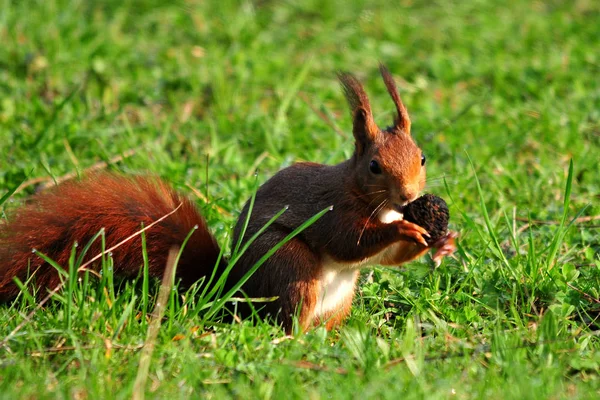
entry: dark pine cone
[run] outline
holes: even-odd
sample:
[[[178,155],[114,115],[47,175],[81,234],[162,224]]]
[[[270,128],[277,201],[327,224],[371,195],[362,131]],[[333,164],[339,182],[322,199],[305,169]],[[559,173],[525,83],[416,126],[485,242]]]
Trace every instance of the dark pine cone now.
[[[430,194],[426,194],[405,206],[403,210],[405,220],[416,224],[427,230],[430,235],[430,238],[425,237],[426,241],[430,245],[436,242],[448,233],[449,211],[446,202],[440,197]]]

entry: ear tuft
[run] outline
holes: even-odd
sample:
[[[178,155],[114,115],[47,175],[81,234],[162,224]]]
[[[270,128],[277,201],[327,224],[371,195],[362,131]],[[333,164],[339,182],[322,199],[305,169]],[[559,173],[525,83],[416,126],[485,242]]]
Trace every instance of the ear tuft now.
[[[410,134],[410,127],[411,123],[408,112],[401,100],[393,77],[387,68],[380,62],[379,66],[381,74],[389,94],[392,98],[396,107],[397,114],[394,120],[393,130],[403,132],[401,133]]]
[[[356,77],[350,73],[340,72],[338,78],[342,86],[346,98],[348,102],[353,120],[353,132],[356,142],[356,147],[358,154],[362,154],[364,148],[377,139],[380,131],[375,123],[373,118],[369,101],[363,87]]]
[[[338,72],[338,77],[352,113],[353,115],[358,107],[362,107],[369,113],[371,113],[369,101],[367,96],[361,84],[353,74],[345,72]]]

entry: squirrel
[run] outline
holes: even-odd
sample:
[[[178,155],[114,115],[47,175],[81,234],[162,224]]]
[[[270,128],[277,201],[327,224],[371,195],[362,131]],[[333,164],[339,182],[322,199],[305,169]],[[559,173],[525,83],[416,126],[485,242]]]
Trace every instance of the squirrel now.
[[[323,323],[328,330],[339,325],[349,315],[360,268],[374,265],[398,265],[415,259],[432,249],[436,250],[434,261],[453,253],[455,233],[449,232],[433,243],[428,243],[428,232],[420,226],[403,218],[402,210],[418,197],[425,184],[426,158],[411,136],[409,115],[401,100],[392,76],[385,66],[380,65],[381,76],[395,105],[396,114],[391,126],[382,130],[375,124],[367,95],[358,79],[350,73],[337,73],[353,119],[354,153],[349,159],[332,166],[309,162],[297,163],[278,172],[258,188],[247,226],[244,231],[251,200],[247,201],[234,228],[233,243],[244,243],[261,229],[274,215],[287,206],[287,210],[254,241],[229,272],[226,284],[230,286],[239,281],[259,259],[295,229],[322,210],[331,207],[321,218],[279,248],[241,287],[247,298],[276,298],[272,301],[255,305],[259,315],[274,318],[288,333],[292,331],[295,316],[302,331]],[[62,266],[67,266],[74,242],[86,243],[103,228],[107,249],[176,209],[174,213],[145,231],[150,276],[160,277],[164,270],[169,249],[182,243],[191,231],[195,229],[184,248],[175,275],[185,287],[202,278],[226,270],[228,263],[194,203],[157,178],[106,173],[97,173],[77,181],[68,181],[38,194],[6,223],[0,225],[0,300],[8,301],[18,296],[19,288],[14,282],[15,276],[22,281],[34,274],[36,287],[51,290],[61,282],[58,272],[31,249],[36,249]],[[126,277],[137,276],[143,263],[142,242],[139,236],[126,242],[112,252],[114,273]],[[102,251],[97,239],[88,251],[85,261]]]

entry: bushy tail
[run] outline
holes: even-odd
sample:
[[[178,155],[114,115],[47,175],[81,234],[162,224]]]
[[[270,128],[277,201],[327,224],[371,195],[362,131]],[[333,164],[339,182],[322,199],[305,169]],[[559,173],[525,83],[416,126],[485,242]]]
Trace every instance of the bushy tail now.
[[[147,226],[179,207],[174,213],[145,231],[150,276],[161,276],[171,247],[181,245],[191,230],[195,229],[185,248],[177,268],[177,275],[185,286],[212,272],[219,255],[219,247],[207,228],[205,221],[192,201],[179,194],[159,179],[144,177],[128,177],[104,173],[90,176],[80,181],[69,181],[34,197],[31,203],[23,207],[5,223],[0,225],[0,300],[9,300],[18,294],[19,290],[12,278],[17,277],[23,282],[33,273],[36,284],[44,293],[56,287],[60,281],[57,271],[31,250],[36,249],[66,269],[74,242],[80,243],[79,251],[104,227],[107,249],[140,230],[142,225]],[[115,275],[136,276],[143,264],[142,241],[139,235],[112,251]],[[101,253],[101,241],[97,239],[86,254],[84,262]]]

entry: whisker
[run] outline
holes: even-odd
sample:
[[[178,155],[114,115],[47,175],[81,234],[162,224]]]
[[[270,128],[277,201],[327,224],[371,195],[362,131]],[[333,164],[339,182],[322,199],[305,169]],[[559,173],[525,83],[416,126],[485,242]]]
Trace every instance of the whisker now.
[[[358,198],[360,198],[367,197],[372,195],[380,193],[384,193],[388,191],[386,190],[378,190],[380,191],[369,192],[371,193],[367,193],[360,195],[355,196]]]
[[[359,235],[359,237],[357,241],[357,246],[359,245],[366,228],[374,214],[376,213],[380,210],[388,203],[388,199],[384,199],[373,211],[367,219]]]
[[[458,182],[458,180],[452,180],[450,181],[440,181],[428,182],[430,181],[424,182],[420,182],[423,183],[428,187],[443,186],[444,186],[444,184],[452,185],[456,185]]]
[[[442,174],[434,176],[431,176],[428,178],[433,179],[441,179],[449,177],[453,177],[457,175],[458,174],[450,174],[442,173]]]
[[[428,184],[426,187],[428,189],[437,187],[441,187],[445,186],[441,183],[436,183],[432,184]]]
[[[379,201],[377,200],[382,196],[380,195],[375,197],[368,203],[367,208],[375,201]]]
[[[456,174],[451,174],[441,173],[443,174],[435,175],[436,176],[428,175],[427,174],[426,179],[431,180],[438,180],[452,178],[459,176]]]
[[[370,189],[378,190],[387,190],[387,187],[386,187],[382,185],[364,185]]]

